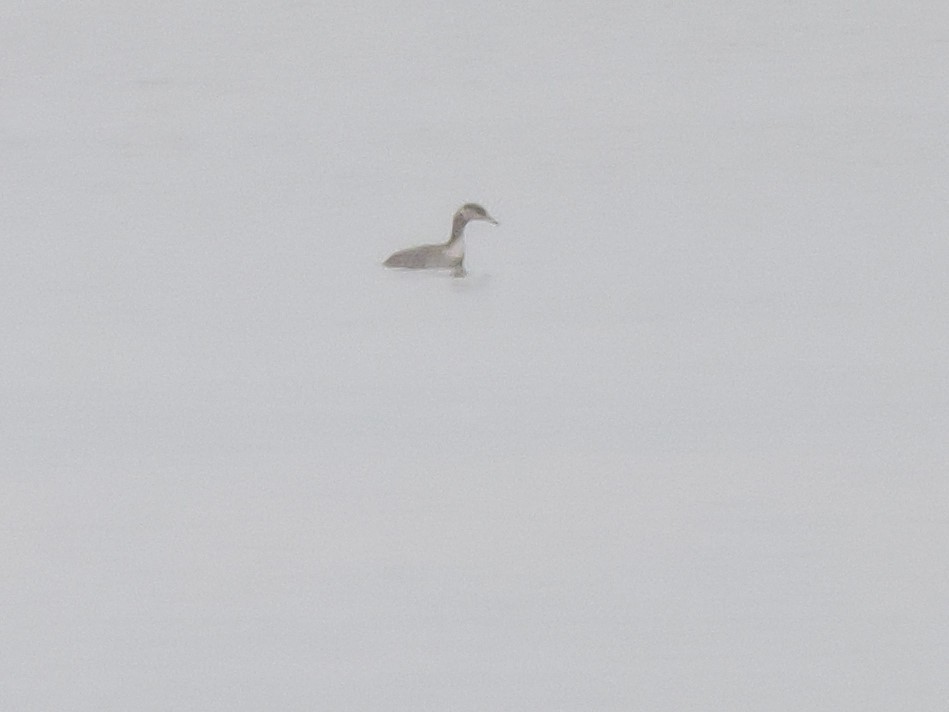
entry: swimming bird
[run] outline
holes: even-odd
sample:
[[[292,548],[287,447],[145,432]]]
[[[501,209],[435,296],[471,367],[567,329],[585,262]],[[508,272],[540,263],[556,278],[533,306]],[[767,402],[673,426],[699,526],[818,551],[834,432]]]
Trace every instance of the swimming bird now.
[[[468,222],[481,220],[497,225],[497,221],[489,215],[483,207],[474,203],[466,203],[453,216],[451,236],[446,243],[419,246],[397,251],[385,260],[384,266],[392,268],[421,269],[452,269],[454,276],[465,276],[463,263],[465,251],[464,229]]]

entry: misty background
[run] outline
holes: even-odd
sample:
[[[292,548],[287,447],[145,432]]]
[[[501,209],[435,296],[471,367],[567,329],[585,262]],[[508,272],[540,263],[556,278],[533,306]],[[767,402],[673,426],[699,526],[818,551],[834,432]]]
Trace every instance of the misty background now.
[[[936,2],[534,3],[410,3],[178,0],[146,8],[109,0],[73,6],[43,1],[0,7],[0,710],[23,712],[129,710],[849,710],[943,710],[949,695],[949,285],[948,8]],[[384,270],[379,263],[397,248],[447,239],[452,212],[467,200],[482,203],[501,226],[469,225],[466,279]]]

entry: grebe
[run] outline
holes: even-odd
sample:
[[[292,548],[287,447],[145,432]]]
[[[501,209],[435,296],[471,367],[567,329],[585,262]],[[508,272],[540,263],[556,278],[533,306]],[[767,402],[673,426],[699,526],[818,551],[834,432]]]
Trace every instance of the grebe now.
[[[465,251],[464,236],[464,228],[468,222],[481,220],[497,225],[497,221],[490,216],[482,206],[472,203],[466,203],[453,216],[451,236],[445,244],[424,245],[401,250],[393,254],[384,261],[384,266],[392,268],[421,269],[452,269],[454,276],[465,276],[463,263]]]

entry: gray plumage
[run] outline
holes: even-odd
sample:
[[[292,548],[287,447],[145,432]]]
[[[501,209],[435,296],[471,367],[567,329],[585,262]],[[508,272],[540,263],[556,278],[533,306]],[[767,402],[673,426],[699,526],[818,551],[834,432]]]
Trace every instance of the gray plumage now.
[[[452,269],[457,274],[464,274],[463,262],[465,253],[464,236],[464,229],[468,222],[480,220],[497,225],[497,221],[492,218],[482,206],[472,203],[468,203],[461,207],[453,216],[451,236],[446,243],[417,246],[398,251],[385,260],[384,266],[392,268],[419,269]]]

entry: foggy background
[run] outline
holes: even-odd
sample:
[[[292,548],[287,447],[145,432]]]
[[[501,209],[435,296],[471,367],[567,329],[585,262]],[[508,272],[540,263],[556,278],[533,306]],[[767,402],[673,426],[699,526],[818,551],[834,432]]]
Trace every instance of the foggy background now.
[[[15,712],[215,710],[670,710],[944,710],[949,694],[949,285],[948,8],[933,2],[506,3],[168,2],[148,8],[107,0],[74,6],[42,1],[0,7],[0,710]],[[379,263],[397,248],[447,239],[452,212],[465,201],[481,202],[501,224],[468,226],[467,279],[383,270]]]

